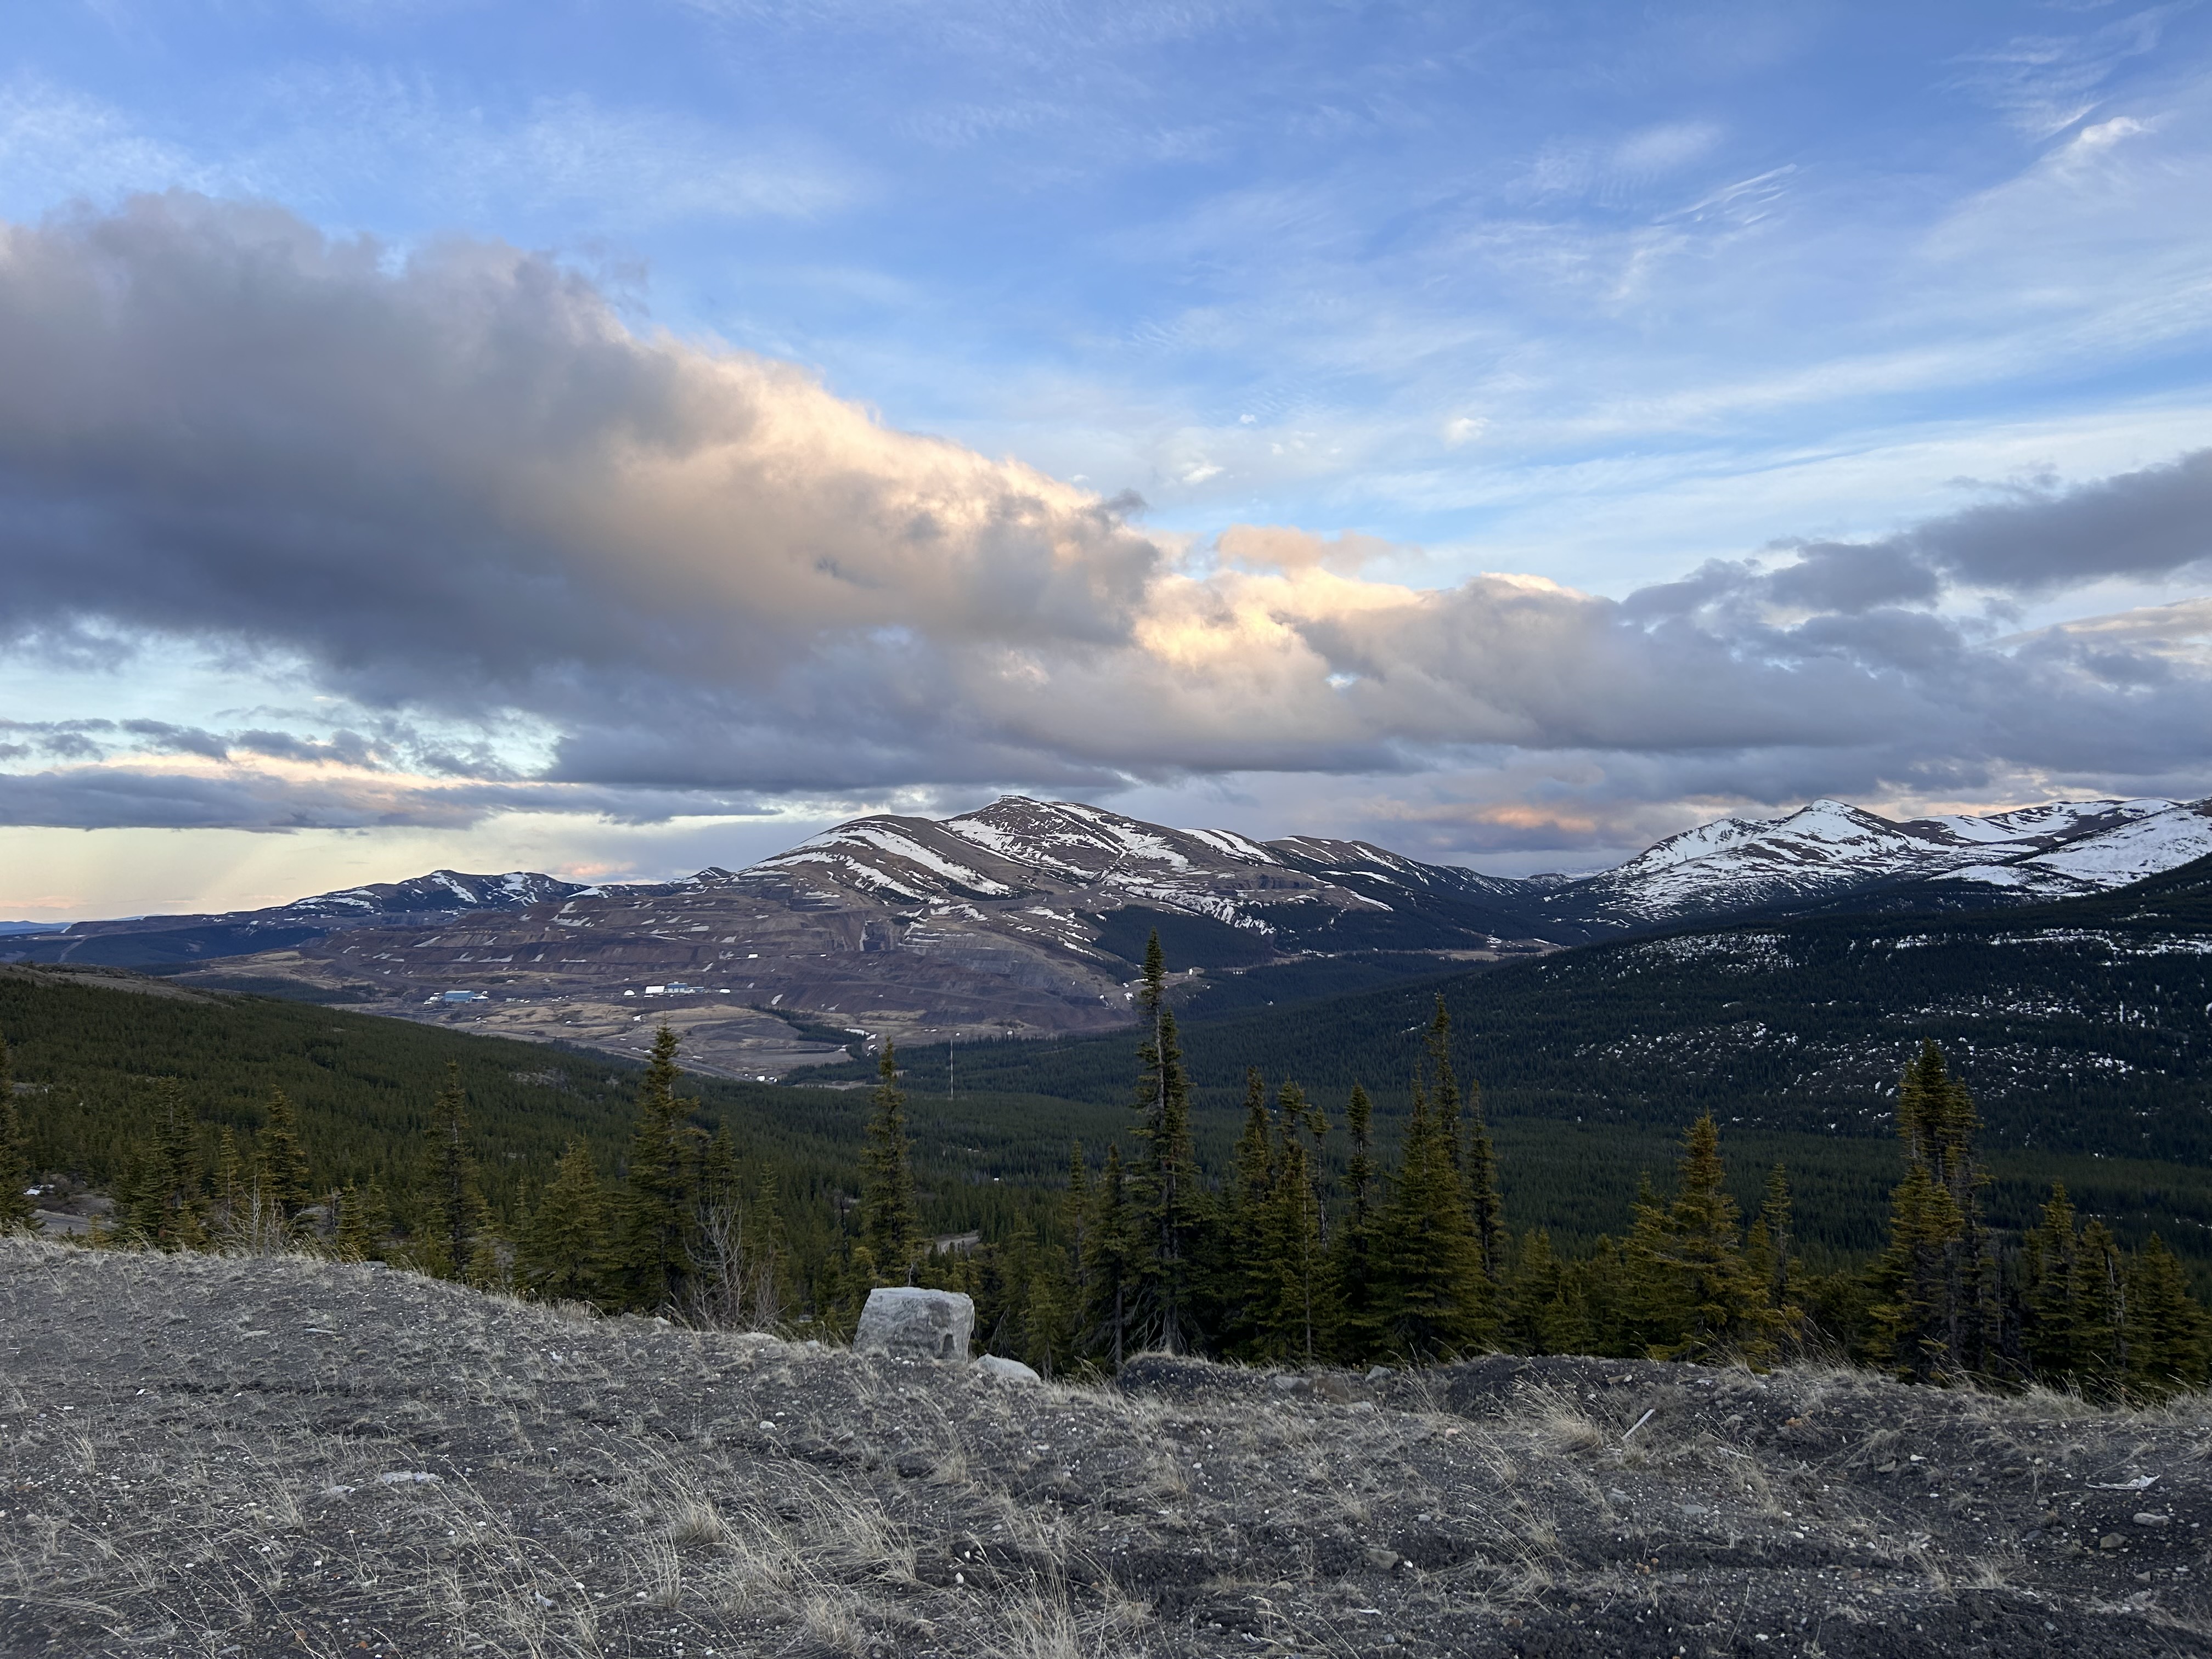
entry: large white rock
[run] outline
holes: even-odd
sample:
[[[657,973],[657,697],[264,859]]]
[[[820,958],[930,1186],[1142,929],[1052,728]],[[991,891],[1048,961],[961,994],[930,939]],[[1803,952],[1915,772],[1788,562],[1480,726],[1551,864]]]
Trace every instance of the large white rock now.
[[[862,1312],[854,1341],[854,1352],[908,1358],[966,1362],[975,1319],[972,1298],[963,1293],[908,1287],[872,1289]]]

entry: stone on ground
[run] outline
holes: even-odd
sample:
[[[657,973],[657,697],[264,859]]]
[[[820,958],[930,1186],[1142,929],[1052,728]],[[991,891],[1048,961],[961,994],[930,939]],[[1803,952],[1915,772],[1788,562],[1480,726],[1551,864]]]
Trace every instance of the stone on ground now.
[[[891,1357],[964,1362],[968,1358],[975,1316],[972,1299],[963,1293],[905,1287],[872,1289],[862,1312],[853,1344],[855,1352],[884,1354]]]

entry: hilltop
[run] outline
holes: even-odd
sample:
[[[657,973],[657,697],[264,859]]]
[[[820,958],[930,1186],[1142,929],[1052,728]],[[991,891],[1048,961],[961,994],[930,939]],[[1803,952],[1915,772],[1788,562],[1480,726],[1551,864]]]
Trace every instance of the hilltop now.
[[[573,1656],[769,1652],[848,1656],[1549,1655],[2078,1656],[2134,1659],[2202,1654],[2212,1639],[2202,1530],[2211,1516],[2201,1398],[2148,1414],[2095,1410],[2071,1399],[1907,1389],[1862,1374],[1804,1366],[1770,1376],[1643,1361],[1486,1358],[1416,1373],[1288,1375],[1158,1358],[1136,1361],[1116,1386],[1021,1385],[975,1371],[519,1304],[380,1269],[308,1261],[112,1255],[15,1240],[0,1244],[9,1571],[0,1597],[0,1647],[25,1655],[402,1655],[471,1650]]]

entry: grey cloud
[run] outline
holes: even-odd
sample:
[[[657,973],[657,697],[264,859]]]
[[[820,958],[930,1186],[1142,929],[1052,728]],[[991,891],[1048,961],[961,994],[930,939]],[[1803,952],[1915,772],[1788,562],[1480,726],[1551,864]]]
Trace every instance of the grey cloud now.
[[[1993,649],[1929,607],[1954,584],[2023,592],[2112,574],[2181,572],[2202,556],[2212,451],[2094,484],[1969,507],[1873,544],[1802,543],[1787,566],[1724,560],[1614,603],[1530,580],[1488,576],[1433,592],[1367,580],[1317,538],[1269,529],[1267,556],[1193,576],[1127,522],[1131,510],[1013,464],[888,428],[785,364],[630,331],[584,278],[511,247],[456,243],[396,264],[371,242],[333,242],[278,210],[175,196],[0,234],[0,636],[46,643],[155,634],[277,654],[356,711],[321,737],[270,726],[227,735],[146,721],[15,732],[17,744],[154,746],[230,763],[224,778],[52,774],[0,779],[0,814],[123,814],[114,821],[371,823],[557,806],[636,821],[775,793],[1015,785],[1073,790],[1244,772],[1395,774],[1556,757],[1598,769],[1585,797],[1771,799],[2044,773],[2165,775],[2212,764],[2212,680],[2174,629],[2057,633]],[[518,779],[495,742],[416,734],[513,719],[554,735],[545,775]],[[1584,814],[1585,831],[1492,820],[1492,833],[1609,836],[1636,816]],[[250,755],[328,768],[306,782],[254,772]]]
[[[679,817],[757,816],[769,811],[750,798],[723,791],[653,791],[539,784],[386,785],[353,780],[307,781],[239,769],[217,776],[146,772],[116,767],[64,769],[33,774],[0,772],[0,823],[56,828],[221,828],[264,831],[392,828],[465,829],[501,812],[558,811],[592,815],[627,824],[653,824]]]
[[[328,739],[313,739],[283,731],[254,729],[238,732],[228,740],[229,745],[252,754],[313,763],[333,763],[367,769],[382,766],[384,761],[378,746],[360,734],[348,731],[334,732]]]
[[[139,747],[161,752],[198,755],[219,761],[228,758],[230,746],[224,739],[199,728],[182,727],[166,722],[143,719],[132,719],[118,722],[118,730],[140,739]]]
[[[1819,543],[1798,546],[1799,562],[1775,573],[1764,584],[1765,594],[1778,605],[1810,611],[1855,612],[1881,605],[1932,603],[1941,596],[1942,579],[1905,548],[1887,543],[1864,546],[1846,544]]]

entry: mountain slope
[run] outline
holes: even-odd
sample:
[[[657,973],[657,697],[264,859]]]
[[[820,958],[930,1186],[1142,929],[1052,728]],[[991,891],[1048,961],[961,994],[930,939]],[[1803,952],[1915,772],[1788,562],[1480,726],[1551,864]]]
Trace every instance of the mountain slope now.
[[[1617,869],[1576,879],[1510,880],[1413,860],[1365,842],[1170,829],[1080,804],[1008,797],[945,821],[884,814],[849,821],[738,872],[714,866],[674,882],[583,887],[541,876],[465,877],[450,872],[229,915],[78,924],[62,934],[0,942],[12,958],[202,969],[198,976],[525,1036],[636,1048],[645,1000],[686,1031],[706,1068],[757,1079],[818,1058],[824,1038],[938,1042],[996,1034],[1049,1036],[1115,1028],[1129,1020],[1130,981],[1155,930],[1178,974],[1177,1000],[1201,1006],[1285,1003],[1698,921],[1799,913],[1990,908],[2103,889],[2212,850],[2212,803],[2067,801],[2008,813],[1897,822],[1829,799],[1772,819],[1727,819],[1667,839]]]
[[[473,912],[518,909],[586,890],[534,872],[479,876],[441,870],[396,884],[376,884],[320,894],[264,909],[205,915],[157,916],[74,923],[57,932],[0,941],[0,960],[137,967],[213,960],[297,945],[344,927],[391,922],[434,923]]]
[[[2143,878],[2212,852],[2212,800],[2187,805],[2161,799],[2071,801],[1984,817],[1957,816],[1895,822],[1838,801],[1825,799],[1773,819],[1723,819],[1667,839],[1614,870],[1554,886],[1543,896],[1544,915],[1597,927],[1631,927],[1729,915],[1820,906],[1891,908],[1880,896],[1907,884],[1947,884],[1937,903],[2005,904],[2099,890]]]
[[[1275,848],[1228,832],[1174,830],[1084,805],[1011,797],[948,821],[882,815],[847,823],[739,872],[714,867],[675,882],[574,889],[509,912],[483,912],[436,925],[358,925],[219,966],[214,976],[289,985],[413,1018],[465,1022],[482,1030],[634,1048],[646,1004],[681,1030],[704,1069],[761,1078],[820,1056],[795,1051],[792,1015],[807,1035],[889,1036],[901,1042],[1003,1032],[1035,1035],[1115,1028],[1129,1021],[1130,984],[1152,930],[1160,930],[1182,969],[1219,969],[1390,951],[1375,974],[1389,975],[1549,948],[1523,932],[1533,914],[1519,884],[1498,882],[1349,843]]]
[[[1446,997],[1466,1064],[1498,1115],[1674,1129],[1705,1109],[1729,1125],[1825,1135],[1887,1136],[1896,1076],[1922,1036],[1942,1042],[1976,1091],[1994,1146],[2199,1162],[2212,1159],[2212,857],[2112,893],[1994,913],[1799,918],[1623,939],[1497,969],[1187,1025],[1184,1046],[1203,1097],[1216,1105],[1233,1101],[1249,1065],[1291,1076],[1328,1099],[1362,1080],[1386,1103],[1401,1099],[1436,994]],[[961,1057],[969,1086],[1105,1099],[1127,1069],[1123,1042],[999,1046]],[[917,1088],[932,1087],[933,1056],[914,1056]]]

